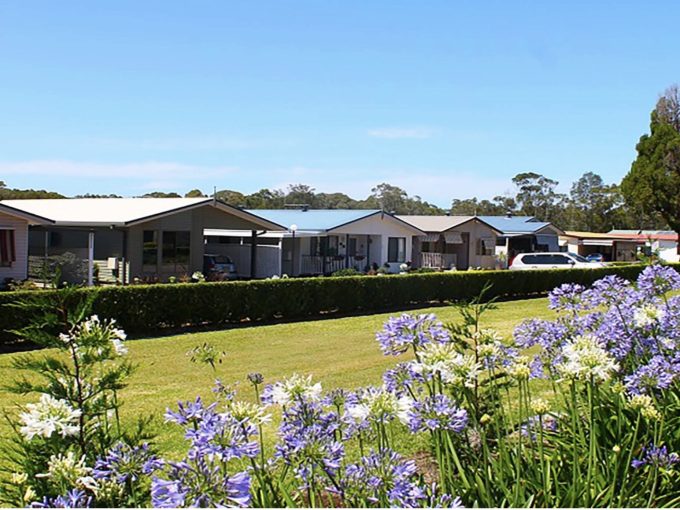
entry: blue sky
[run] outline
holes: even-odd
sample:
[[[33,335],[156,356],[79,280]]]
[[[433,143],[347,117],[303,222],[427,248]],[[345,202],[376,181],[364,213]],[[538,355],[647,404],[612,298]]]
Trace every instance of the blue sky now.
[[[306,183],[321,191],[341,191],[362,199],[377,182],[390,182],[439,205],[448,206],[452,198],[491,197],[511,190],[510,177],[521,171],[535,171],[559,180],[564,189],[586,170],[600,173],[607,181],[618,182],[630,168],[639,136],[648,130],[649,114],[660,92],[680,79],[678,68],[680,2],[604,1],[600,2],[368,1],[167,1],[65,2],[19,0],[0,2],[0,178],[12,187],[46,188],[69,194],[90,192],[134,195],[153,190],[234,189],[247,193],[266,187],[282,188],[291,183]]]

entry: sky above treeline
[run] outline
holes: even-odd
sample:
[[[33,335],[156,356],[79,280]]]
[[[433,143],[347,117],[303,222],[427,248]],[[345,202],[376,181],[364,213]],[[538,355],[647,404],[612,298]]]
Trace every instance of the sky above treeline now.
[[[562,191],[587,170],[599,173],[608,182],[620,182],[635,157],[635,143],[648,128],[650,113],[661,91],[680,80],[678,66],[680,2],[594,1],[545,2],[434,1],[169,1],[63,2],[22,0],[0,3],[0,179],[15,188],[45,188],[65,194],[114,193],[129,196],[155,191],[231,189],[250,194],[262,188],[285,188],[287,184],[305,183],[322,192],[341,192],[363,199],[378,182],[389,182],[444,208],[455,198],[488,198],[510,191],[512,175],[531,170],[560,181]]]

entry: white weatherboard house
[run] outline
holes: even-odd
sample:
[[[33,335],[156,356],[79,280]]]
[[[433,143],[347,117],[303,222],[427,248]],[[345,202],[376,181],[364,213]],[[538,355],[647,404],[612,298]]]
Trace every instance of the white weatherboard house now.
[[[563,231],[549,222],[543,222],[534,217],[507,215],[505,216],[478,216],[477,218],[489,224],[501,233],[497,238],[496,255],[502,254],[509,263],[517,253],[546,252],[555,252],[560,251],[559,235],[564,235]]]
[[[472,267],[494,268],[496,262],[495,256],[496,238],[502,233],[486,222],[474,216],[438,216],[416,215],[400,215],[399,218],[423,231],[425,235],[414,237],[413,254],[414,267],[463,270]]]
[[[46,225],[52,223],[48,219],[13,208],[4,202],[0,202],[0,287],[5,286],[6,282],[26,280],[28,273],[28,249],[29,225]]]
[[[0,202],[0,213],[5,209],[25,218],[42,219],[43,223],[31,223],[28,238],[28,256],[35,266],[39,267],[51,257],[63,257],[68,254],[78,267],[69,276],[72,281],[93,283],[97,267],[100,280],[128,283],[134,278],[165,281],[171,276],[179,277],[203,270],[205,249],[204,234],[205,229],[238,229],[251,232],[284,229],[279,225],[211,198],[96,198],[82,199],[7,200]]]
[[[261,232],[254,238],[243,231],[214,229],[206,232],[207,239],[206,252],[230,256],[234,261],[241,276],[250,275],[252,268],[252,259],[248,257],[251,244],[256,243],[255,269],[254,276],[261,277],[286,274],[290,276],[331,274],[343,268],[352,268],[362,271],[372,267],[386,267],[391,272],[399,272],[400,265],[412,260],[413,238],[425,234],[421,230],[397,217],[379,210],[318,210],[301,208],[276,210],[251,210],[247,211],[276,224],[286,226],[286,232]]]

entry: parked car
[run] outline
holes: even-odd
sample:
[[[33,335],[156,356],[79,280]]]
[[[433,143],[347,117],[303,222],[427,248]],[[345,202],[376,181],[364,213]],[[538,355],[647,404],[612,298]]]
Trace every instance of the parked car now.
[[[590,254],[585,257],[587,261],[592,262],[604,262],[604,258],[603,254],[599,253],[593,253],[591,254]]]
[[[204,267],[203,272],[207,280],[218,281],[238,278],[235,265],[229,256],[214,254],[204,254]]]
[[[513,260],[509,269],[514,270],[545,269],[550,269],[591,268],[600,268],[606,266],[601,262],[590,262],[585,258],[575,253],[559,252],[546,252],[542,253],[522,253],[517,255]]]

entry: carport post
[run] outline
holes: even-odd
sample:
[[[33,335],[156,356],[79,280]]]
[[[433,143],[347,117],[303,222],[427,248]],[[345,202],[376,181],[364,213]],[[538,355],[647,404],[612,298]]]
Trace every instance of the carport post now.
[[[95,232],[91,230],[88,234],[88,286],[90,287],[94,285],[94,244]]]
[[[254,279],[256,276],[257,252],[257,233],[255,230],[251,230],[251,240],[250,263],[250,277]]]

